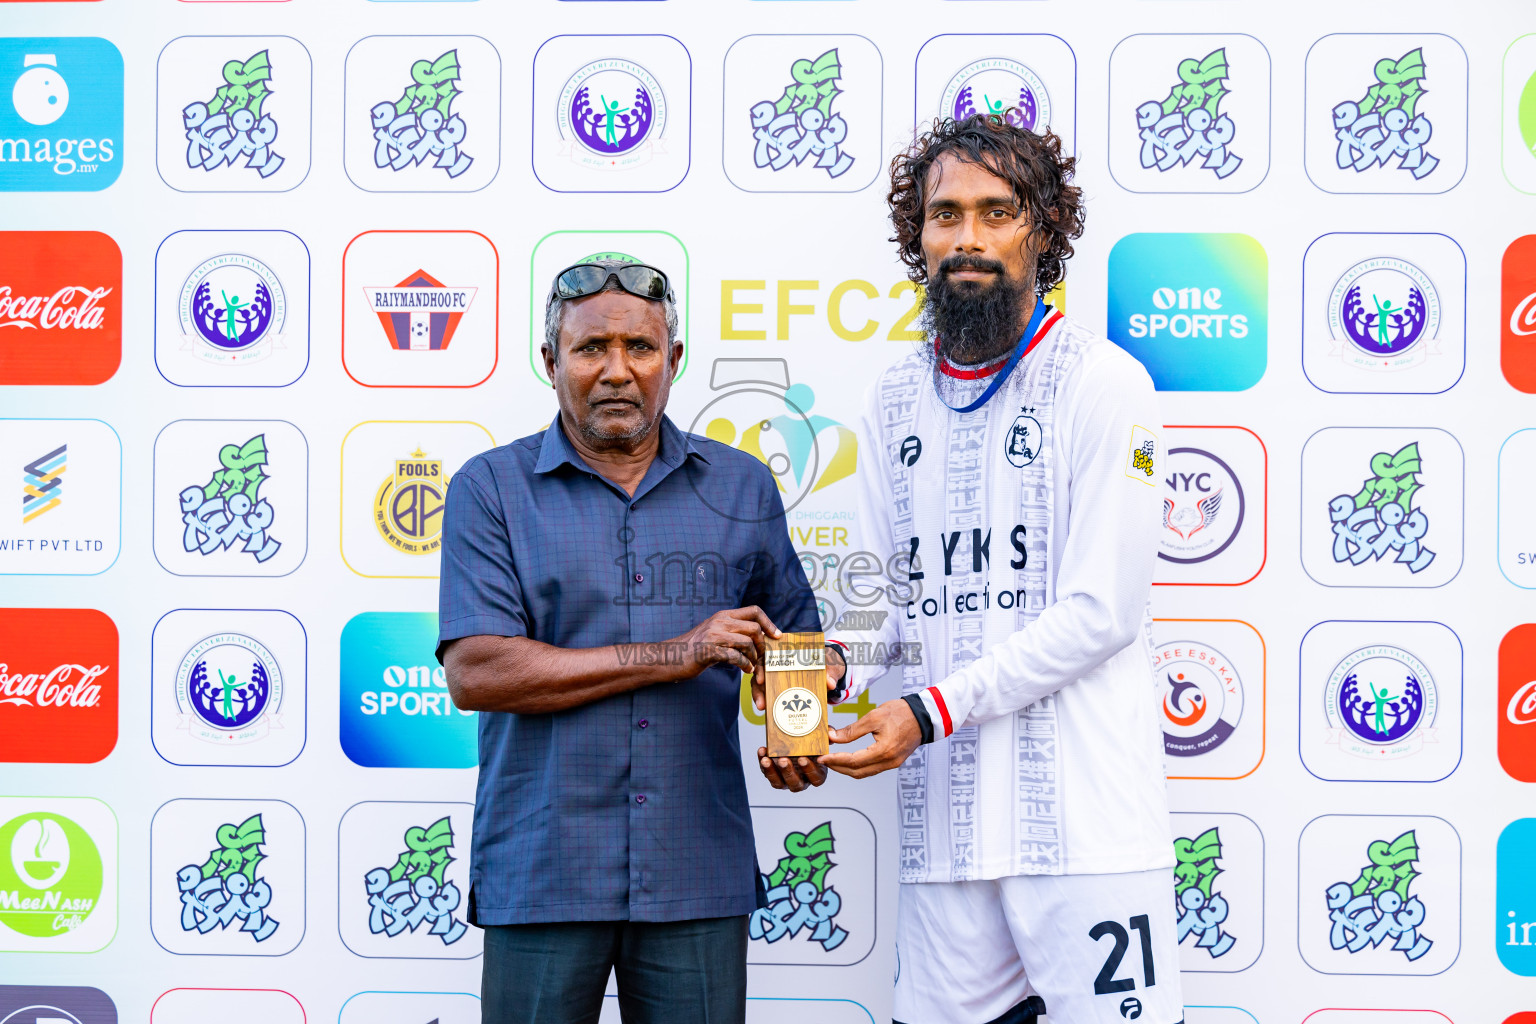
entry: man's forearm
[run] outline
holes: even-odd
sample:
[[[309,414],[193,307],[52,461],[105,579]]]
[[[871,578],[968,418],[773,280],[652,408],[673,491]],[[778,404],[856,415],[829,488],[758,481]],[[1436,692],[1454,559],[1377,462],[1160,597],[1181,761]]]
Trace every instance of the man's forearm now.
[[[456,641],[446,650],[444,661],[449,689],[456,706],[464,710],[536,714],[562,711],[653,684],[679,679],[679,667],[672,658],[651,657],[646,644],[618,645],[579,649],[559,648],[524,637],[473,636]]]

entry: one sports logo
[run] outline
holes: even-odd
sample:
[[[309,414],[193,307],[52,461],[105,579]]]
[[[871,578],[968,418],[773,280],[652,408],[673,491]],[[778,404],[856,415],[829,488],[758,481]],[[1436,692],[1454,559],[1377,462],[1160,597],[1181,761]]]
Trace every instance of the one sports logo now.
[[[1128,997],[1122,1001],[1119,1007],[1119,1012],[1123,1018],[1133,1020],[1141,1017],[1143,1008],[1141,1002],[1136,997]]]

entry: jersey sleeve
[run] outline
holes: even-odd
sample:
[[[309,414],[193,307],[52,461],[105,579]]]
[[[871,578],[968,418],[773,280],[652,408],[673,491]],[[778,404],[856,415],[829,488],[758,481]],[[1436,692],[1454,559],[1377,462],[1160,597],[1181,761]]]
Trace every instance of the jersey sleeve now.
[[[529,623],[510,538],[501,504],[494,492],[494,483],[482,459],[472,460],[450,479],[443,520],[439,598],[439,640],[436,651],[439,662],[449,641],[475,635],[528,636]]]
[[[1013,713],[1085,676],[1142,635],[1161,525],[1159,476],[1164,456],[1159,436],[1161,421],[1152,382],[1141,365],[1116,349],[1079,364],[1072,379],[1063,382],[1057,427],[1066,431],[1061,455],[1070,467],[1068,493],[1057,493],[1055,501],[1069,503],[1068,532],[1061,550],[1054,600],[1035,620],[929,691],[948,731]]]
[[[839,704],[858,697],[900,659],[900,623],[903,595],[910,584],[892,577],[892,573],[904,576],[907,566],[894,540],[892,514],[893,482],[879,399],[879,379],[869,388],[857,430],[859,465],[855,477],[857,490],[856,507],[860,529],[861,551],[869,556],[864,571],[855,572],[844,564],[845,608],[876,613],[869,616],[849,616],[839,621],[859,620],[857,624],[874,628],[834,628],[826,633],[826,638],[841,645],[848,667]]]

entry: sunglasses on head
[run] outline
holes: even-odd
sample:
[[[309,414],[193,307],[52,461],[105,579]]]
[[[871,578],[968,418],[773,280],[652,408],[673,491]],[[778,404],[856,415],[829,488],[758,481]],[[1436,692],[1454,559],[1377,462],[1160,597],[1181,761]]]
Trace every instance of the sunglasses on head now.
[[[621,288],[630,294],[653,301],[669,300],[675,301],[668,278],[664,272],[645,264],[633,263],[618,267],[609,267],[591,263],[579,263],[565,269],[556,276],[554,291],[562,300],[570,300],[597,294],[605,288],[610,278],[616,278]]]

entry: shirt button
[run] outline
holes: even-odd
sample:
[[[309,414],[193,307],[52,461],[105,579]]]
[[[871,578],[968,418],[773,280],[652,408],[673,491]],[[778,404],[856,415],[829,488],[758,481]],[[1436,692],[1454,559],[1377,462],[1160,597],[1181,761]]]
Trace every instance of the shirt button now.
[[[648,727],[648,719],[641,719],[638,723],[638,728],[644,729]]]
[[[640,573],[636,573],[634,576],[635,583],[644,583],[644,575]]]
[[[645,794],[638,794],[635,798],[637,804],[644,804],[646,799]]]

